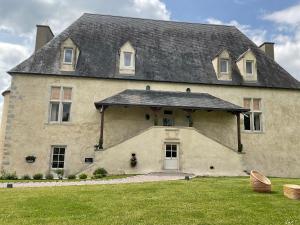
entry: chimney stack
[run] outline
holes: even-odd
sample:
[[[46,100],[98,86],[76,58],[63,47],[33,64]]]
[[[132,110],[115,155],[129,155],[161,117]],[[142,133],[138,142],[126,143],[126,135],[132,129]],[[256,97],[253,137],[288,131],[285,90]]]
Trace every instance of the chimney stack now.
[[[272,58],[274,61],[274,43],[272,42],[265,42],[259,46],[260,49],[265,52],[265,54]]]
[[[51,40],[54,36],[54,35],[49,26],[45,25],[37,25],[36,42],[35,47],[35,51],[36,51],[42,47]]]

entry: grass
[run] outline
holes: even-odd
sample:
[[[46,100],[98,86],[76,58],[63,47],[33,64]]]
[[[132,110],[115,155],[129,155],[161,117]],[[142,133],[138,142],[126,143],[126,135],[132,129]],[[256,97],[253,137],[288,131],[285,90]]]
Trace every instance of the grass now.
[[[132,224],[155,225],[237,225],[295,225],[300,224],[300,201],[286,199],[282,194],[282,185],[286,183],[300,184],[300,180],[272,178],[273,192],[269,194],[254,193],[250,188],[248,178],[197,178],[190,181],[174,181],[137,184],[104,185],[88,186],[33,188],[26,188],[0,189],[0,224],[25,225],[51,225],[83,225],[87,224],[92,225],[117,225]]]
[[[0,183],[18,183],[25,182],[23,183],[30,182],[61,182],[83,181],[85,180],[75,179],[65,179],[61,180],[57,179],[49,180],[45,179],[39,180],[29,179],[31,180],[24,180],[20,179],[14,180],[1,180],[0,178]],[[102,180],[119,179],[124,178],[132,176],[136,176],[134,175],[109,175],[109,176],[97,179],[92,179],[95,180]],[[85,179],[88,180],[92,180],[90,179]]]

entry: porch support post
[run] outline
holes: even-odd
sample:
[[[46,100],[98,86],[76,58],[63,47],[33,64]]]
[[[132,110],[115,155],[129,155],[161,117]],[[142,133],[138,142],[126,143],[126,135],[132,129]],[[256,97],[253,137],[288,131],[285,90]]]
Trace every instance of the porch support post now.
[[[188,123],[189,127],[193,127],[193,121],[192,114],[193,110],[191,109],[185,109],[183,110],[187,112]]]
[[[238,112],[236,113],[237,123],[237,130],[238,146],[238,152],[242,152],[243,148],[243,146],[241,142],[241,136],[240,121],[240,113]]]
[[[103,149],[103,143],[104,139],[103,141],[104,125],[104,113],[107,107],[107,106],[102,105],[102,106],[100,110],[101,115],[100,130],[100,135],[98,148],[101,149]]]
[[[158,117],[157,113],[159,112],[161,108],[155,107],[150,107],[154,114],[154,126],[157,126],[158,124]]]

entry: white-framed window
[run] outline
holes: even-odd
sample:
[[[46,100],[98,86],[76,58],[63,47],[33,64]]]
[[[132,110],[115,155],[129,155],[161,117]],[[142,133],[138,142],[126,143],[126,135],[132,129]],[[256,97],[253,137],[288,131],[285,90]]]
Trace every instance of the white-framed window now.
[[[69,122],[70,120],[70,116],[72,100],[72,88],[68,87],[54,86],[52,88],[51,86],[50,103],[49,122],[56,122],[60,123],[65,122]]]
[[[135,50],[131,44],[130,42],[126,42],[120,49],[120,55],[119,66],[119,70],[120,74],[124,74],[133,75],[135,74]]]
[[[254,62],[251,60],[246,60],[246,74],[250,75],[254,74],[253,73]]]
[[[52,146],[51,163],[51,168],[54,169],[63,169],[64,167],[65,162],[65,158],[66,146]]]
[[[178,149],[177,144],[173,143],[175,144],[170,143],[166,143],[165,146],[165,158],[170,159],[176,159],[177,157],[177,151]]]
[[[262,108],[261,99],[257,98],[245,98],[244,101],[244,108],[250,109],[250,111],[245,113],[244,116],[244,130],[246,131],[261,132],[262,130]]]
[[[220,73],[228,73],[229,71],[229,60],[227,59],[221,58],[220,61]]]
[[[63,63],[66,64],[72,64],[73,62],[73,48],[64,48],[64,52]]]

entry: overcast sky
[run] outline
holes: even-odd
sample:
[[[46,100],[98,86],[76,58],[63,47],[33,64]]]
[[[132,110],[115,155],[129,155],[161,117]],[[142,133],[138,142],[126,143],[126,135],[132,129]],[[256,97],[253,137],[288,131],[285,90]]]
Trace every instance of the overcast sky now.
[[[271,41],[276,43],[275,48],[275,60],[300,81],[300,1],[292,0],[278,1],[280,0],[25,0],[0,0],[0,91],[5,90],[9,86],[10,78],[5,72],[25,59],[33,52],[35,38],[36,24],[45,24],[50,26],[55,34],[59,33],[85,12],[158,19],[206,23],[223,24],[235,25],[258,45],[265,41]],[[2,112],[2,103],[3,99],[1,95],[0,104],[0,112]]]

